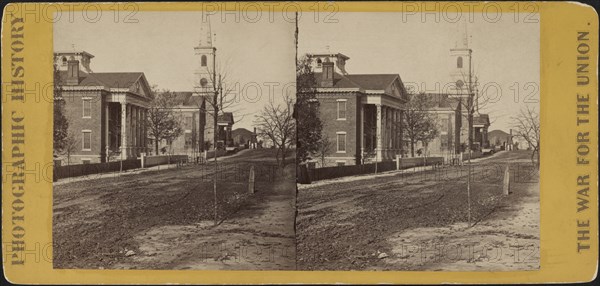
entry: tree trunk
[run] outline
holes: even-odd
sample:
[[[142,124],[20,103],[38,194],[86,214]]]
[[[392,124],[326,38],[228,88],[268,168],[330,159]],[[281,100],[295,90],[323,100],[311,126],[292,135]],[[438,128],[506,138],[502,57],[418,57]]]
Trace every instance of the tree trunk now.
[[[468,113],[468,146],[469,150],[471,150],[473,145],[473,110],[469,110]]]
[[[415,157],[415,153],[414,149],[415,141],[413,140],[411,140],[411,147],[410,145],[411,149],[411,157]]]
[[[158,140],[159,141],[157,137],[153,138],[155,139],[154,142],[155,140],[154,144],[155,142],[155,155],[158,155],[159,153],[158,149],[159,145],[159,144]]]

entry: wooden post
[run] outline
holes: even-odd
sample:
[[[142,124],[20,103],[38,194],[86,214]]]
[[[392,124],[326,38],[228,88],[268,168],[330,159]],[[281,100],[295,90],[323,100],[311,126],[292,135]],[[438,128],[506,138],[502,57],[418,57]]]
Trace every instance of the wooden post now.
[[[396,170],[400,170],[400,155],[396,155]]]
[[[509,166],[507,165],[505,169],[504,175],[503,188],[503,195],[508,195],[510,191],[510,177]]]
[[[254,165],[253,165],[250,167],[249,180],[248,190],[250,194],[254,194],[255,190],[255,178]]]

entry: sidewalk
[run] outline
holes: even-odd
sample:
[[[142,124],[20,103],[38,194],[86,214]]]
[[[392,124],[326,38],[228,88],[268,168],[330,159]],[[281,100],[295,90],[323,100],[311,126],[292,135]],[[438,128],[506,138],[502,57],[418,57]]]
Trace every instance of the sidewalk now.
[[[300,190],[307,189],[338,183],[358,181],[366,179],[378,178],[385,177],[394,176],[400,174],[408,174],[420,172],[433,170],[433,166],[416,166],[418,167],[407,168],[409,169],[394,170],[375,173],[366,174],[351,176],[316,181],[310,184],[297,184],[297,189]],[[497,152],[490,156],[481,157],[476,159],[472,159],[470,163],[475,163],[496,157],[497,155],[503,152]],[[464,161],[463,164],[468,164],[468,161]]]
[[[160,165],[147,168],[141,168],[128,170],[120,172],[118,171],[114,172],[100,173],[81,176],[75,177],[71,177],[60,179],[52,184],[54,185],[60,185],[68,183],[82,181],[99,179],[104,178],[112,178],[110,177],[117,178],[123,176],[138,174],[145,173],[143,172],[162,170],[178,168],[178,164],[169,164],[165,165]]]

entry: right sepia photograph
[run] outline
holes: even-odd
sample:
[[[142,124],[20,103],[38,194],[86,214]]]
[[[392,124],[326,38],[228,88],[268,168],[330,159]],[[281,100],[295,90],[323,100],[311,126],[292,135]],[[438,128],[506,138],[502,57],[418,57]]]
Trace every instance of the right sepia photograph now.
[[[540,265],[539,193],[540,145],[540,34],[539,15],[522,13],[503,14],[401,13],[336,13],[336,23],[322,23],[316,17],[300,17],[298,21],[297,90],[296,114],[297,136],[296,266],[299,270],[499,271],[539,270]]]

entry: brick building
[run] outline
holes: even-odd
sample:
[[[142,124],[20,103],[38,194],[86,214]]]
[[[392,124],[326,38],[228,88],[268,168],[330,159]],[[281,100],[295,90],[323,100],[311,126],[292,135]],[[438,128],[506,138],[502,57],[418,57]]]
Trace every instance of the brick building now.
[[[316,97],[320,104],[320,117],[324,125],[322,136],[327,137],[333,143],[332,150],[327,154],[324,165],[351,165],[375,161],[392,160],[396,154],[401,154],[402,144],[402,131],[399,124],[395,124],[400,118],[403,106],[407,99],[407,94],[399,75],[395,74],[350,74],[346,72],[345,65],[349,57],[342,54],[321,53],[323,54],[308,54],[316,80]]]
[[[93,72],[90,67],[91,60],[94,56],[84,51],[73,51],[69,52],[55,52],[54,57],[54,63],[58,71],[58,80],[56,84],[60,93],[55,96],[59,99],[64,101],[64,112],[69,124],[69,132],[80,146],[70,154],[70,163],[96,163],[138,157],[142,153],[147,151],[146,146],[147,131],[143,123],[146,117],[148,104],[152,99],[151,90],[143,72]]]

